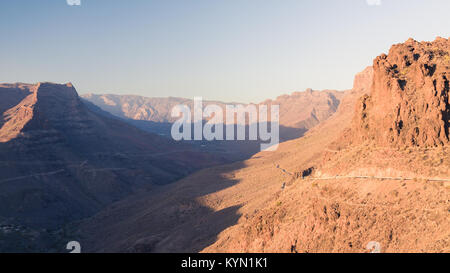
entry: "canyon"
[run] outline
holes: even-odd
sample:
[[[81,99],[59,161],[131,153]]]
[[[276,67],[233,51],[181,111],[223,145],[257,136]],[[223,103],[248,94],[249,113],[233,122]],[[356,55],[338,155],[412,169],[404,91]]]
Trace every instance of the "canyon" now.
[[[297,92],[259,103],[269,105],[280,105],[280,138],[282,142],[275,152],[257,150],[258,143],[236,143],[172,141],[168,130],[174,121],[170,115],[171,108],[178,104],[193,105],[191,99],[89,94],[80,98],[71,84],[60,85],[49,83],[0,85],[0,163],[0,227],[4,226],[9,233],[0,237],[0,242],[9,242],[11,236],[33,237],[35,242],[31,247],[27,238],[16,249],[59,251],[57,247],[49,248],[48,236],[56,246],[68,239],[80,242],[85,252],[273,252],[296,253],[345,252],[371,252],[371,242],[377,242],[381,252],[448,252],[450,244],[450,169],[449,144],[450,104],[449,98],[450,40],[439,37],[433,42],[419,42],[412,39],[392,46],[388,53],[375,58],[372,64],[354,77],[353,89],[342,91],[323,90]],[[217,104],[223,107],[226,103],[209,101],[204,104]]]

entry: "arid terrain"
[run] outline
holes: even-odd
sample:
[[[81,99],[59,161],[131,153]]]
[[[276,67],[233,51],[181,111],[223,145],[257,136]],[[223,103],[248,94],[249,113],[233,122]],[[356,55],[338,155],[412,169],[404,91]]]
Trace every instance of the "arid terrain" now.
[[[210,150],[200,150],[190,143],[173,143],[166,137],[142,131],[136,122],[149,122],[143,127],[166,126],[174,121],[167,116],[171,106],[187,100],[176,98],[160,99],[131,96],[89,95],[80,100],[73,86],[43,83],[35,85],[0,85],[1,100],[0,147],[2,158],[0,188],[0,218],[10,233],[16,228],[15,237],[21,232],[45,242],[47,236],[80,241],[84,252],[276,252],[299,253],[336,252],[370,252],[369,242],[378,242],[382,252],[450,252],[450,142],[449,138],[450,112],[449,86],[450,58],[450,40],[438,37],[434,42],[420,42],[410,39],[404,43],[393,45],[388,53],[375,58],[372,65],[355,76],[353,89],[344,91],[312,91],[298,92],[262,103],[280,105],[280,131],[285,137],[276,152],[256,152],[234,147],[247,160],[236,160],[240,157],[227,158]],[[59,226],[55,231],[44,233],[36,230],[47,226]],[[0,242],[9,242],[13,239],[0,230]],[[50,219],[49,223],[40,223],[37,219]],[[69,213],[70,219],[60,218]]]
[[[199,169],[223,163],[222,159],[198,150],[193,147],[151,134],[146,133],[115,118],[108,117],[107,113],[99,114],[101,110],[91,105],[87,106],[80,99],[74,87],[70,84],[37,83],[39,84],[0,84],[0,111],[2,115],[0,119],[0,227],[6,231],[0,233],[0,251],[32,251],[36,246],[34,241],[49,230],[57,230],[69,223],[92,215],[107,205],[139,191],[147,191],[177,180]],[[1,241],[19,237],[9,244]]]
[[[107,252],[299,252],[370,252],[366,245],[373,241],[379,243],[382,252],[448,252],[450,248],[450,162],[448,141],[449,109],[448,82],[449,64],[449,41],[440,37],[433,42],[417,42],[411,39],[405,43],[393,46],[388,55],[381,55],[374,60],[374,65],[356,76],[353,90],[346,91],[336,113],[300,138],[283,143],[276,152],[262,152],[245,161],[203,170],[164,188],[157,194],[134,196],[117,203],[80,224],[81,239],[90,251]]]
[[[160,129],[173,120],[153,121],[128,119],[107,108],[111,113],[104,111],[94,104],[79,97],[72,84],[39,83],[35,84],[0,84],[0,110],[2,114],[0,121],[0,149],[1,153],[0,172],[1,205],[0,214],[0,252],[19,251],[56,251],[65,239],[66,234],[72,230],[75,222],[95,214],[110,204],[140,192],[159,192],[162,185],[174,182],[198,170],[251,156],[261,149],[258,141],[219,142],[211,147],[193,142],[175,142],[169,136],[160,134]],[[308,107],[297,121],[307,124],[295,127],[290,132],[296,131],[302,134],[309,128],[335,111],[339,101],[329,92],[310,92],[306,96],[296,95]],[[166,113],[173,103],[183,103],[176,99],[168,99],[172,104],[158,103],[159,107],[165,104]],[[135,124],[140,121],[146,124]]]

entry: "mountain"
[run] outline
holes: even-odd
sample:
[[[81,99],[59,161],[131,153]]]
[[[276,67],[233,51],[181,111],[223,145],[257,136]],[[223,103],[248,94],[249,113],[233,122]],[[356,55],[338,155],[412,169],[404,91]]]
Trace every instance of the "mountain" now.
[[[3,222],[33,228],[57,229],[72,221],[90,216],[105,206],[126,196],[140,191],[155,190],[160,186],[177,180],[199,169],[221,163],[221,160],[209,154],[201,152],[190,146],[172,141],[140,130],[116,118],[108,118],[108,113],[98,114],[103,110],[97,109],[93,112],[93,105],[88,106],[79,98],[75,89],[70,83],[65,85],[49,83],[27,84],[0,84],[0,227]]]
[[[331,116],[336,110],[343,92],[331,90],[315,91],[309,89],[304,92],[295,92],[290,95],[279,96],[274,100],[267,100],[259,104],[270,105],[280,105],[280,125],[292,128],[303,128],[308,129]],[[102,109],[118,117],[136,120],[142,120],[163,123],[173,123],[178,119],[171,117],[171,110],[177,105],[188,105],[192,110],[193,106],[193,100],[173,97],[161,98],[153,98],[130,95],[117,95],[107,94],[103,95],[89,94],[84,94],[82,97],[98,106]],[[204,106],[214,104],[219,106],[224,110],[226,105],[235,105],[240,104],[246,106],[247,104],[234,102],[230,103],[215,101],[203,101]]]
[[[394,45],[390,50],[388,55],[383,54],[374,60],[375,76],[371,94],[363,97],[359,103],[353,126],[355,140],[372,140],[379,145],[406,146],[419,146],[434,147],[449,143],[450,111],[449,87],[450,43],[447,39],[439,38],[432,42],[420,42],[410,39],[403,44]]]
[[[304,133],[318,124],[326,120],[336,112],[341,100],[345,93],[341,91],[329,90],[317,91],[310,89],[308,89],[303,92],[295,92],[289,95],[283,95],[278,97],[274,100],[267,100],[261,103],[264,105],[279,105],[280,109],[280,125],[282,126],[280,130],[280,138],[286,140],[294,139],[303,135]]]
[[[80,96],[93,103],[102,109],[116,116],[123,118],[135,120],[149,121],[161,123],[173,123],[178,119],[171,116],[172,109],[177,105],[186,105],[193,109],[193,100],[189,99],[173,97],[161,98],[153,98],[134,95],[122,95],[106,94],[102,95],[92,94],[85,94]],[[204,105],[215,104],[224,107],[225,103],[217,101],[203,101]]]
[[[370,94],[365,95],[358,101],[351,126],[332,147],[336,149],[346,148],[346,151],[337,154],[338,159],[330,155],[329,159],[330,163],[322,166],[323,171],[329,174],[340,173],[356,173],[364,175],[405,176],[434,177],[440,178],[449,176],[448,167],[448,157],[445,152],[449,145],[450,106],[449,101],[449,75],[450,59],[449,55],[450,43],[448,39],[438,38],[432,42],[420,42],[410,39],[404,43],[392,46],[388,55],[383,54],[374,59],[374,77]]]
[[[282,143],[276,152],[262,152],[245,161],[206,169],[198,172],[166,187],[157,194],[146,194],[130,197],[109,207],[96,215],[82,222],[79,229],[80,241],[88,251],[101,252],[200,252],[215,243],[221,232],[225,232],[234,225],[249,221],[258,212],[267,206],[271,206],[274,199],[278,197],[283,183],[290,182],[295,171],[306,169],[321,155],[325,147],[339,137],[346,127],[350,126],[356,100],[364,94],[368,93],[368,87],[373,68],[369,67],[354,80],[360,85],[344,93],[338,111],[324,122],[313,128],[302,138]],[[227,249],[227,251],[246,251],[237,247]],[[230,234],[229,240],[238,235]],[[154,202],[149,200],[159,200]]]
[[[294,156],[286,156],[275,164],[293,174],[277,181],[286,181],[286,186],[273,190],[271,196],[262,208],[248,213],[241,221],[220,233],[214,243],[202,250],[206,252],[248,252],[370,252],[370,241],[379,244],[382,252],[448,252],[450,243],[450,221],[448,215],[448,201],[450,197],[450,163],[448,139],[448,101],[449,43],[447,39],[438,38],[432,42],[417,42],[411,39],[402,44],[392,46],[388,55],[382,54],[373,61],[373,80],[368,82],[365,94],[357,92],[350,99],[355,106],[343,108],[344,102],[335,115],[309,132],[305,137],[280,147],[283,150],[289,147],[308,159],[307,161],[294,160]],[[368,71],[355,77],[355,89],[362,87],[367,75]],[[345,129],[333,130],[337,125]]]
[[[380,246],[382,252],[448,252],[450,243],[450,220],[448,213],[450,194],[450,148],[446,139],[446,122],[448,102],[448,40],[439,38],[433,42],[417,42],[410,40],[403,44],[393,46],[388,55],[381,55],[374,60],[373,66],[358,74],[352,90],[345,92],[338,109],[332,116],[307,132],[303,137],[282,143],[276,152],[262,152],[245,161],[202,170],[162,189],[158,196],[146,194],[131,196],[111,206],[81,223],[77,233],[88,251],[101,252],[237,252],[370,252],[374,243]],[[403,120],[404,127],[394,127],[398,117]],[[398,67],[399,71],[390,71],[390,67]],[[403,64],[410,68],[403,72]]]
[[[172,124],[178,119],[171,117],[171,110],[177,105],[186,105],[193,109],[193,100],[189,99],[169,97],[167,98],[152,98],[129,95],[113,95],[109,94],[103,95],[88,94],[81,96],[86,100],[98,106],[103,110],[123,119],[129,123],[146,131],[169,137]],[[307,131],[328,118],[336,111],[344,92],[331,90],[315,91],[309,89],[304,92],[295,92],[290,95],[286,95],[280,96],[274,100],[266,100],[258,105],[280,105],[280,140],[284,141],[297,138],[301,136]],[[247,159],[256,153],[260,151],[260,141],[192,141],[188,143],[199,146],[202,150],[216,154],[221,156],[229,161],[235,161]],[[203,101],[203,106],[214,104],[225,110],[226,105],[237,105],[241,103],[227,103],[215,101]],[[240,105],[246,106],[249,104],[242,104]]]
[[[368,82],[365,94],[357,92],[351,99],[353,107],[343,109],[344,101],[335,115],[309,132],[305,137],[280,147],[281,151],[289,147],[305,157],[307,161],[294,160],[295,156],[286,156],[274,164],[294,175],[279,179],[278,185],[284,180],[286,185],[271,192],[272,196],[261,208],[251,212],[245,211],[248,215],[218,235],[214,243],[202,250],[206,252],[348,252],[370,252],[370,241],[379,244],[382,252],[448,252],[450,243],[450,224],[448,208],[450,195],[450,163],[448,137],[448,105],[449,39],[438,38],[432,42],[418,42],[411,39],[402,44],[393,45],[388,54],[379,55],[373,62],[373,79]],[[362,86],[368,75],[367,71],[355,77],[355,90]],[[242,184],[249,180],[251,170],[245,175]],[[341,125],[341,130],[332,129]]]

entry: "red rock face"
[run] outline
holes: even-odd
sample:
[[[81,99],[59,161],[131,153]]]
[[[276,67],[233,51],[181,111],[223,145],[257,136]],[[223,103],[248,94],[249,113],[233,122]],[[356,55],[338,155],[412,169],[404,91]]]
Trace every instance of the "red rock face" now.
[[[362,71],[356,74],[354,80],[353,86],[353,90],[358,90],[371,88],[370,87],[373,80],[373,68],[372,66],[368,66]]]
[[[373,64],[374,76],[370,94],[362,97],[356,107],[356,114],[353,121],[352,132],[354,141],[358,142],[370,140],[379,145],[388,146],[440,146],[449,143],[450,106],[449,95],[450,40],[438,37],[434,42],[420,42],[410,39],[404,43],[392,46],[388,55],[382,54],[375,59]]]

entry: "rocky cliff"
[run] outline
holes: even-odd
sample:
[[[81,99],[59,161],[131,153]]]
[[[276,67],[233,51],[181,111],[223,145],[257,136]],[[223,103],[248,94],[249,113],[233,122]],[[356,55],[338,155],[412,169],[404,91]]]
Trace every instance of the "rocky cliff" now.
[[[449,95],[450,47],[450,40],[438,37],[434,42],[420,42],[410,39],[404,43],[392,46],[388,54],[383,54],[377,57],[373,63],[374,75],[370,94],[362,97],[356,107],[356,111],[352,133],[354,142],[372,141],[379,145],[386,146],[438,146],[449,143],[450,106]]]

